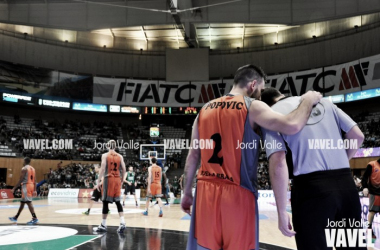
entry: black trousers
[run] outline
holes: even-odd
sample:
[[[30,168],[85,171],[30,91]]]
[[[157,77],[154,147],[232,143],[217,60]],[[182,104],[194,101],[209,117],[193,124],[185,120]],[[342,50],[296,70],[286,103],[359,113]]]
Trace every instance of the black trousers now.
[[[349,169],[337,169],[339,170],[320,171],[294,177],[291,193],[291,199],[293,226],[296,233],[296,242],[298,250],[316,250],[333,249],[327,246],[325,230],[331,227],[327,227],[328,221],[337,222],[345,222],[344,227],[332,227],[337,229],[349,229],[356,228],[360,229],[363,227],[350,227],[350,222],[356,221],[357,223],[361,222],[361,206],[357,190]],[[367,249],[366,247],[347,248],[346,249]],[[335,248],[338,249],[344,249],[346,248]]]

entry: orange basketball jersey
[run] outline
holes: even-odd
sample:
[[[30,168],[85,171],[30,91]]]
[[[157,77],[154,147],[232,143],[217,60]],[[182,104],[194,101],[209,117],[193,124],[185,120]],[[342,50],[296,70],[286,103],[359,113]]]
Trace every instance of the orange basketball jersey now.
[[[26,166],[25,167],[27,171],[27,172],[22,182],[22,184],[33,184],[34,186],[35,182],[35,170],[32,166],[28,165]]]
[[[376,188],[380,188],[380,164],[376,161],[372,161],[368,163],[372,166],[372,172],[370,178],[371,185]]]
[[[161,167],[157,166],[158,165],[153,165],[151,168],[152,180],[151,180],[153,184],[161,185],[162,170]]]
[[[259,143],[260,137],[254,132],[249,123],[248,111],[253,99],[240,95],[234,96],[229,94],[220,98],[215,99],[203,106],[198,117],[199,139],[211,139],[214,145],[213,149],[201,149],[201,166],[197,177],[199,180],[214,181],[219,181],[231,184],[239,185],[255,193],[257,192],[256,186],[258,158],[259,154]]]
[[[106,161],[105,176],[102,191],[102,201],[106,201],[111,203],[114,202],[120,201],[121,185],[121,156],[116,153],[117,152],[110,151],[107,156]]]
[[[106,165],[106,171],[105,176],[111,177],[120,177],[121,175],[121,157],[115,152],[110,151],[107,156]]]

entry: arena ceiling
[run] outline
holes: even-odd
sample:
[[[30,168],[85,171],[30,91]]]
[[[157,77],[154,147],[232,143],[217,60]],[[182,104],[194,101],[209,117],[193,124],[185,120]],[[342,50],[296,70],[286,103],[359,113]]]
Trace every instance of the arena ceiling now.
[[[241,48],[264,47],[270,45],[295,42],[352,30],[356,26],[368,25],[379,21],[380,2],[376,0],[323,0],[319,1],[289,0],[143,0],[136,1],[120,0],[0,0],[0,31],[28,34],[29,38],[42,39],[48,42],[55,41],[65,42],[71,45],[79,45],[110,48],[126,50],[162,51],[168,48],[207,47],[217,50],[221,50]]]
[[[262,24],[238,24],[230,23],[222,24],[198,23],[194,23],[195,33],[195,40],[200,41],[206,41],[206,42],[230,39],[241,39],[243,40],[248,37],[258,36],[262,36],[269,33],[278,32],[295,27],[293,26]],[[91,32],[99,34],[107,35],[129,39],[133,39],[151,41],[175,41],[179,42],[184,40],[180,30],[174,25],[154,25],[150,26],[130,27],[120,28],[116,28],[96,30]]]

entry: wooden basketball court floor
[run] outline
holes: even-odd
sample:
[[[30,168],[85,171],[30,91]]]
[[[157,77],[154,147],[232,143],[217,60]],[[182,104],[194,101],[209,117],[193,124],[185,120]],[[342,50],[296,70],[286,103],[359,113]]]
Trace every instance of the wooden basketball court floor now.
[[[163,208],[164,215],[161,219],[158,216],[159,206],[151,204],[148,216],[144,216],[140,213],[145,210],[145,201],[141,200],[138,208],[131,202],[124,207],[125,217],[127,228],[124,235],[117,234],[116,230],[119,224],[119,219],[115,204],[110,205],[111,213],[107,219],[108,232],[104,234],[93,234],[93,227],[99,226],[101,219],[102,203],[95,203],[89,216],[81,214],[86,211],[90,200],[86,198],[77,199],[73,198],[37,198],[33,202],[39,222],[39,226],[27,226],[26,222],[30,221],[31,215],[26,205],[18,220],[17,226],[11,223],[7,218],[15,215],[20,204],[18,199],[0,200],[0,250],[5,249],[36,249],[40,250],[49,249],[139,249],[155,250],[164,249],[186,249],[186,245],[190,223],[190,217],[180,210],[180,204],[172,204]],[[274,204],[259,204],[259,233],[260,249],[272,249],[277,250],[296,249],[295,239],[282,235],[277,226],[277,212]]]

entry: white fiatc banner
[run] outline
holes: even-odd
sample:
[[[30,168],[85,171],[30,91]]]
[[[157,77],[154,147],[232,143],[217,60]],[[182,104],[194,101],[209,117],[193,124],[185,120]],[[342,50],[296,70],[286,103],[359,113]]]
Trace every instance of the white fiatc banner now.
[[[183,107],[186,106],[201,107],[210,100],[217,98],[226,94],[231,90],[233,83],[233,79],[228,79],[214,80],[206,82],[183,82],[179,83],[154,80],[146,80],[115,78],[106,78],[94,77],[93,99],[93,103],[124,105],[135,106]],[[303,94],[310,90],[318,91],[327,96],[337,95],[376,88],[380,88],[380,55],[369,57],[342,64],[308,70],[269,76],[265,86],[268,87],[274,87],[287,96],[298,96]]]
[[[280,89],[283,84],[286,84],[286,78],[287,78],[289,74],[283,74],[279,75],[275,75],[267,76],[267,81],[265,85],[266,88],[271,87],[278,89]]]
[[[322,72],[322,68],[318,68],[320,69],[316,69],[285,74],[270,76],[268,76],[266,87],[272,87],[277,89],[283,94],[287,96],[296,96],[304,94],[308,91],[313,89],[318,88],[323,85],[320,77]]]
[[[336,95],[355,92],[359,91],[364,90],[372,89],[380,87],[380,55],[376,55],[371,57],[365,58],[351,62],[334,66],[324,68],[325,74],[325,90],[329,91],[325,95]]]
[[[365,79],[363,76],[359,61],[355,61],[347,63],[328,67],[324,68],[325,74],[325,86],[326,96],[343,94],[353,92],[360,91],[363,84],[365,84]]]
[[[363,69],[363,73],[365,76],[366,81],[366,85],[362,86],[362,90],[364,90],[376,88],[380,87],[380,55],[376,55],[371,57],[365,58],[359,60]]]
[[[50,191],[49,192],[48,197],[51,198],[78,198],[79,190],[80,189],[72,189],[68,188],[66,189],[52,188],[48,190]]]
[[[319,91],[327,96],[337,95],[359,91],[363,90],[372,89],[380,87],[380,55],[374,56],[342,64],[310,70],[278,75],[269,76],[265,87],[273,87],[277,89],[282,93],[288,96],[302,95],[309,90]]]
[[[220,97],[226,94],[231,90],[233,81],[232,79],[205,82],[183,83],[147,80],[112,78],[106,78],[94,77],[93,103],[111,104],[135,106],[149,106],[172,107],[181,107],[186,106],[201,107],[210,100]]]
[[[268,76],[266,87],[272,87],[277,89],[283,94],[287,96],[298,96],[303,94],[310,90],[317,90],[323,92],[323,68],[314,69],[310,70],[295,72],[287,74]]]
[[[193,106],[197,107],[197,106],[201,107],[209,101],[227,94],[230,92],[233,86],[233,79],[227,79],[223,80],[216,80],[205,82],[199,82],[193,83],[196,85],[196,89],[192,92],[192,97],[194,97],[194,104]]]

